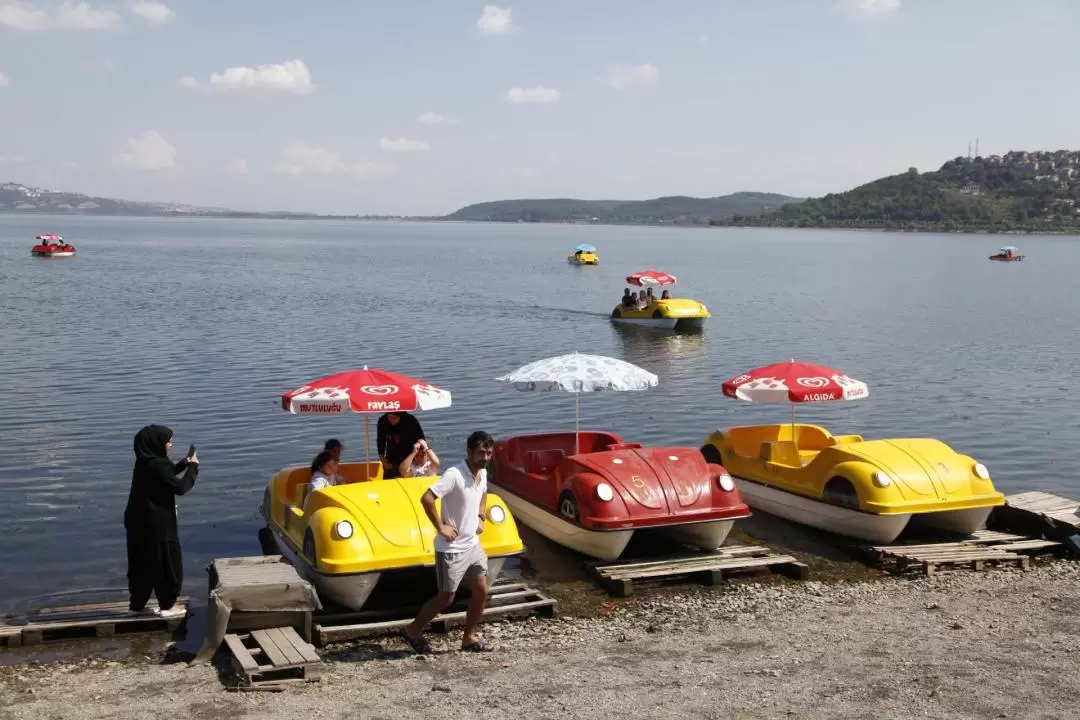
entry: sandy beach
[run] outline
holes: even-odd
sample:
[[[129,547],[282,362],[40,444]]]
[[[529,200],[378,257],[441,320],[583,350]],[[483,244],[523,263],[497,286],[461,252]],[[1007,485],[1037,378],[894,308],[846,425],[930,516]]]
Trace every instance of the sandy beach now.
[[[437,654],[423,659],[409,654],[401,641],[391,638],[331,646],[322,652],[328,664],[321,682],[295,686],[283,692],[230,692],[225,686],[235,680],[213,665],[159,664],[161,658],[0,667],[0,715],[15,720],[170,717],[199,718],[472,718],[914,718],[1074,718],[1080,715],[1080,562],[1057,561],[1025,571],[1012,569],[955,573],[926,579],[892,578],[862,582],[740,582],[715,588],[683,588],[619,601],[600,617],[498,622],[483,627],[497,649],[489,654],[458,653],[460,634],[430,635]]]

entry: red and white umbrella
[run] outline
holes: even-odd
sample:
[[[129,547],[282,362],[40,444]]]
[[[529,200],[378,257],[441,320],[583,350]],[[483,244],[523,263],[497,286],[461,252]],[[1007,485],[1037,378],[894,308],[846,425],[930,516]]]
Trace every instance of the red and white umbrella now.
[[[803,403],[848,401],[868,397],[869,391],[867,384],[835,369],[792,360],[758,368],[731,378],[722,384],[723,395],[751,402],[770,403],[790,403],[791,409],[792,436],[794,440],[795,405]]]
[[[283,410],[296,414],[337,414],[349,411],[365,414],[365,457],[369,458],[369,418],[371,413],[407,412],[451,407],[451,393],[428,383],[404,375],[376,369],[364,368],[343,372],[315,380],[299,388],[282,394],[281,401]]]
[[[639,286],[668,286],[676,284],[676,277],[656,270],[646,270],[638,272],[626,276],[626,283]]]

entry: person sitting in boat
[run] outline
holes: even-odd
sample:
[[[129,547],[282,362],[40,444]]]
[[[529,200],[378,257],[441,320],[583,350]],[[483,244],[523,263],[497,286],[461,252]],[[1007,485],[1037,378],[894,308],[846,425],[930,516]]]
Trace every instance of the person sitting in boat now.
[[[308,493],[304,501],[304,507],[306,512],[306,504],[312,493],[320,489],[340,484],[338,480],[338,462],[331,453],[324,451],[318,454],[312,464],[312,476]]]
[[[343,451],[343,445],[337,438],[330,438],[324,444],[324,451],[330,454],[336,462],[340,464]],[[346,481],[342,478],[340,474],[335,473],[334,480],[336,484],[344,484]]]
[[[653,290],[651,287],[646,290],[646,298],[648,302],[647,304],[650,305],[654,303],[655,299]]]
[[[670,294],[668,290],[664,290],[661,296],[661,300],[666,300],[670,299]]]
[[[410,413],[401,411],[382,414],[377,423],[377,450],[384,469],[384,479],[392,479],[398,477],[401,463],[410,452],[414,444],[419,440],[426,439],[419,421]]]
[[[424,438],[414,443],[411,453],[399,464],[399,472],[401,477],[427,477],[439,474],[440,460],[434,451],[430,447]]]
[[[622,304],[624,307],[631,308],[636,306],[636,299],[630,288],[624,288],[624,291],[622,299]]]
[[[641,290],[638,294],[637,301],[637,308],[640,310],[646,309],[649,304],[645,290]]]

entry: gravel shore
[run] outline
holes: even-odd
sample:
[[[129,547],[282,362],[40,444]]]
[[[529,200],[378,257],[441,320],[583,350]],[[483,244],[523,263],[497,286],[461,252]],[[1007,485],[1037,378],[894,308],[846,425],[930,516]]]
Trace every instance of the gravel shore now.
[[[430,635],[437,655],[426,658],[413,657],[396,638],[327,647],[324,680],[278,693],[231,693],[222,684],[231,680],[213,666],[94,661],[75,664],[0,668],[0,716],[7,718],[88,720],[92,718],[390,718],[624,718],[1080,718],[1080,562],[1057,561],[1026,571],[1006,569],[925,578],[833,583],[807,582],[732,583],[723,587],[654,593],[618,602],[600,617],[500,622],[483,626],[496,648],[491,654],[456,653],[461,634]]]

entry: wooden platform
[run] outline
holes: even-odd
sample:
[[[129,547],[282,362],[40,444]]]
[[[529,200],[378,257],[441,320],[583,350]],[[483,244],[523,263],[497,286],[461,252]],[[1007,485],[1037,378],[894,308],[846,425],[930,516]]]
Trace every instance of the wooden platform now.
[[[1005,505],[994,508],[987,525],[995,529],[1023,533],[1033,536],[1064,542],[1075,552],[1080,551],[1080,547],[1075,540],[1069,542],[1070,538],[1080,533],[1080,501],[1042,492],[1027,492],[1008,496]]]
[[[313,634],[315,642],[321,648],[328,643],[389,633],[409,624],[420,609],[420,605],[387,610],[363,610],[354,612],[322,613],[316,614],[313,619]],[[557,601],[523,584],[501,579],[490,590],[483,617],[485,621],[497,617],[537,615],[550,618],[557,614]],[[433,620],[429,628],[435,632],[446,632],[448,628],[464,623],[466,602],[459,600]]]
[[[886,571],[899,574],[915,571],[930,577],[946,569],[963,569],[980,570],[1001,565],[1018,567],[1025,570],[1029,568],[1032,555],[1063,550],[1062,544],[1056,541],[989,530],[980,530],[963,540],[915,545],[859,546],[864,551]]]
[[[794,579],[805,580],[809,573],[808,566],[791,556],[776,554],[767,547],[736,545],[722,548],[712,553],[699,553],[653,560],[602,562],[589,562],[586,566],[592,576],[609,594],[618,597],[628,597],[634,593],[634,581],[669,579],[678,576],[689,576],[697,581],[708,585],[717,584],[727,575],[765,569]]]
[[[48,641],[90,637],[109,637],[122,634],[173,631],[186,621],[186,616],[167,619],[155,616],[128,616],[128,600],[112,602],[71,605],[42,608],[28,615],[0,621],[0,643],[9,647],[38,644]],[[179,607],[188,608],[188,597],[180,597],[175,604]],[[153,602],[148,607],[157,607]]]
[[[290,626],[257,630],[242,634],[229,633],[225,635],[225,643],[231,653],[233,665],[241,679],[240,684],[232,689],[245,690],[277,690],[286,685],[318,681],[321,677],[323,662],[311,644],[307,642]]]

